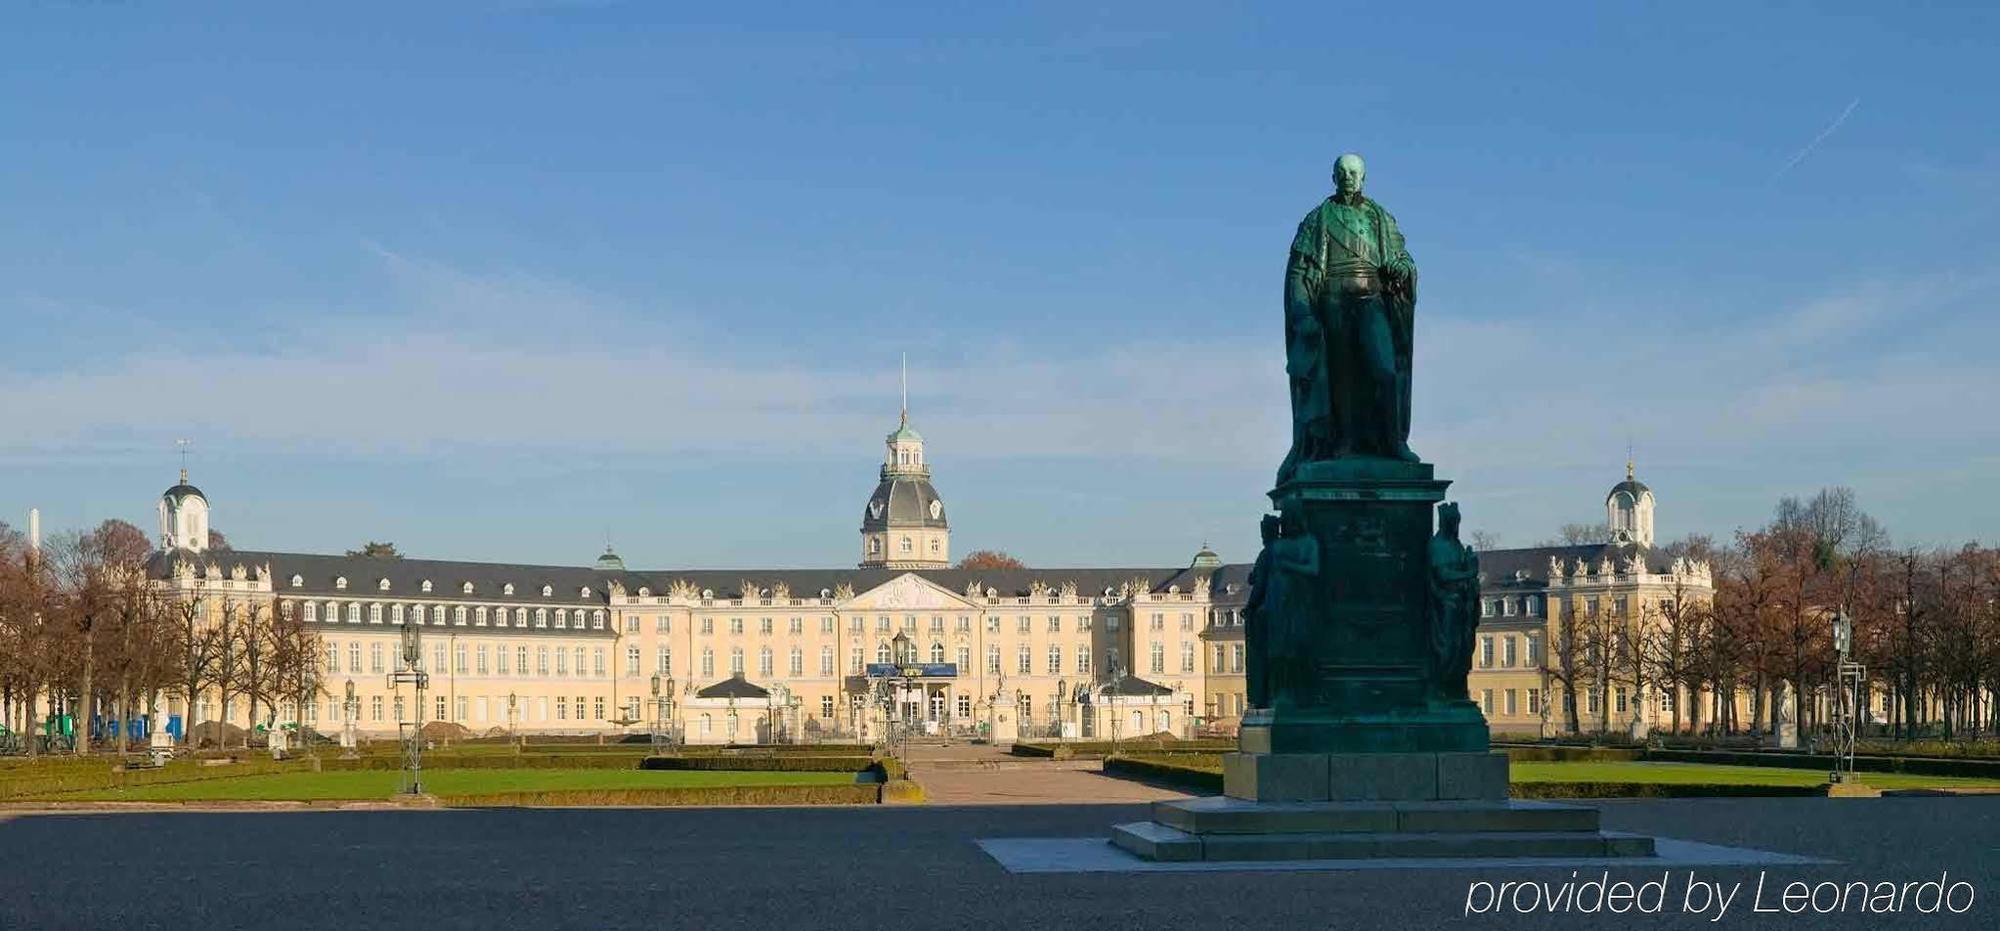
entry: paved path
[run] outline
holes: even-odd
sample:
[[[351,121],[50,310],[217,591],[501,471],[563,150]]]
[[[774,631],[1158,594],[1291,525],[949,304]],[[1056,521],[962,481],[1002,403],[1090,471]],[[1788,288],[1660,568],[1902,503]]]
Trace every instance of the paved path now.
[[[1188,797],[1183,793],[1124,779],[1108,777],[1094,771],[1095,763],[1072,764],[1016,757],[996,747],[969,744],[946,746],[912,746],[908,757],[911,776],[924,787],[928,803],[935,805],[1000,804],[1131,804]]]
[[[1768,867],[1767,906],[1778,882],[1934,880],[1943,870],[1978,887],[1977,909],[1970,915],[1756,915],[1748,910],[1759,867],[1697,868],[1699,879],[1747,883],[1724,922],[1680,914],[1462,917],[1468,885],[1473,880],[1569,881],[1571,869],[1151,874],[1009,874],[975,844],[982,837],[1104,837],[1112,824],[1143,816],[1143,805],[901,806],[803,809],[525,810],[20,815],[0,820],[0,929],[136,928],[431,929],[906,929],[1381,929],[1776,929],[1993,928],[2000,913],[2000,797],[1857,800],[1797,799],[1620,800],[1602,803],[1607,827],[1723,844],[1838,857],[1846,864]],[[1657,880],[1660,866],[1612,869],[1614,878]]]

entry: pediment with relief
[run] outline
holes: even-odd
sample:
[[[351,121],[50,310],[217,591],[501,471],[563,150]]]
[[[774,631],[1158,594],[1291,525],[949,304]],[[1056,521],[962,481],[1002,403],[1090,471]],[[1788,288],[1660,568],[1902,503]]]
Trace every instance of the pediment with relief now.
[[[963,610],[973,606],[970,602],[948,590],[913,574],[904,574],[872,589],[860,593],[841,607],[858,610],[922,611],[927,610]]]

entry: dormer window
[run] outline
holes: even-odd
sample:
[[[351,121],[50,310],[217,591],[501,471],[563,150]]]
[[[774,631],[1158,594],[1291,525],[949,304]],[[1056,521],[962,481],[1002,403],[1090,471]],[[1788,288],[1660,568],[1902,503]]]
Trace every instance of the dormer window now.
[[[337,590],[345,590],[348,586],[348,580],[344,577],[336,577],[335,586]]]
[[[421,582],[421,593],[431,593],[433,590],[433,583],[429,580],[426,579]]]
[[[552,596],[553,592],[552,586],[546,584],[542,587],[541,594],[544,597],[548,597]]]
[[[701,599],[708,600],[714,598],[714,593],[712,589],[703,589],[701,592]]]
[[[474,584],[468,581],[462,584],[462,593],[469,595],[474,592]]]
[[[640,587],[637,592],[638,596],[642,598],[650,597],[651,593],[649,587]]]
[[[580,597],[587,599],[593,595],[590,587],[585,586],[581,588]]]
[[[378,590],[382,591],[386,591],[390,590],[391,586],[390,580],[386,578],[382,578],[378,580]]]
[[[297,588],[302,586],[303,582],[302,576],[295,574],[290,578],[290,587]]]
[[[506,583],[503,587],[503,595],[511,596],[515,594],[515,586],[511,583]]]

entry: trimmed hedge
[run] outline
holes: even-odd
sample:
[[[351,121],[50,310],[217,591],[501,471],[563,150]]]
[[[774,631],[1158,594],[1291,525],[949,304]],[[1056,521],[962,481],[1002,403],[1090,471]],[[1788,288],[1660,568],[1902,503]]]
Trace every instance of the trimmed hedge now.
[[[1074,758],[1090,758],[1108,755],[1116,748],[1120,755],[1172,752],[1227,752],[1237,750],[1236,740],[1206,738],[1182,740],[1169,740],[1152,737],[1141,737],[1115,742],[1107,740],[1055,741],[1029,741],[1013,743],[1009,753],[1018,756],[1037,758],[1056,758],[1059,750]]]
[[[1667,798],[1722,797],[1823,797],[1826,793],[1825,786],[1803,786],[1681,783],[1582,782],[1530,782],[1511,784],[1509,796],[1518,799]]]
[[[881,799],[881,788],[873,784],[831,786],[703,786],[594,790],[555,790],[532,792],[513,792],[439,797],[439,803],[449,807],[684,806],[876,805]]]
[[[1103,769],[1105,773],[1145,781],[1161,783],[1203,794],[1220,794],[1223,790],[1223,773],[1218,769],[1210,769],[1159,757],[1119,756],[1106,758]]]
[[[802,755],[798,756],[654,756],[641,759],[637,768],[648,770],[811,772],[862,772],[876,765],[876,760],[867,756]]]
[[[922,804],[927,798],[921,785],[911,780],[894,780],[879,785],[879,799],[882,804]]]
[[[248,776],[308,771],[311,761],[295,759],[281,762],[255,759],[226,765],[204,765],[195,761],[175,761],[156,769],[114,770],[109,760],[84,758],[83,763],[95,763],[95,767],[80,765],[36,766],[11,768],[0,775],[0,798],[47,795],[66,792],[192,782]]]
[[[574,753],[554,754],[457,754],[446,751],[436,751],[423,754],[422,764],[425,769],[636,769],[646,757],[635,754]],[[371,754],[353,760],[322,756],[322,769],[326,771],[392,771],[404,768],[401,754]]]
[[[1631,748],[1559,746],[1510,747],[1504,749],[1510,761],[1527,762],[1617,762],[1636,761],[1642,759],[1643,751]]]
[[[1730,765],[1808,769],[1830,771],[1838,767],[1841,759],[1835,755],[1779,751],[1753,752],[1685,750],[1649,750],[1641,757],[1648,761],[1706,763]],[[1968,758],[1951,759],[1911,757],[1856,756],[1855,764],[1856,771],[2000,779],[2000,760]]]

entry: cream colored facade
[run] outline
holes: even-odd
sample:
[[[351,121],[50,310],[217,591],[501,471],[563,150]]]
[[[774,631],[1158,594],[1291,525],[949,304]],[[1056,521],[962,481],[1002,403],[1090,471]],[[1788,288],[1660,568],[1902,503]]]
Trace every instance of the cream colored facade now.
[[[862,521],[863,559],[857,569],[631,571],[609,552],[586,568],[206,550],[209,501],[183,479],[162,500],[163,582],[183,600],[198,598],[210,623],[249,606],[294,613],[320,635],[324,692],[313,704],[279,713],[333,736],[350,721],[364,738],[392,737],[403,722],[451,722],[479,734],[643,734],[658,724],[688,742],[875,739],[891,714],[923,733],[1027,737],[1230,731],[1245,711],[1243,628],[1249,566],[1224,563],[1204,547],[1185,569],[950,569],[928,555],[949,553],[943,510],[919,438],[906,419],[888,439],[882,480]],[[1629,476],[1606,501],[1611,524],[1624,535],[1609,545],[1482,553],[1484,609],[1470,691],[1499,733],[1541,732],[1552,685],[1548,669],[1552,606],[1628,612],[1636,622],[1670,598],[1709,597],[1706,567],[1661,562],[1650,546],[1653,498]],[[393,684],[405,622],[419,630],[429,687],[420,706],[412,686]],[[1659,719],[1662,705],[1636,684],[1604,691],[1619,727]],[[248,725],[242,705],[199,694],[191,704],[171,700],[168,711]],[[927,665],[930,675],[903,679],[900,669]],[[907,536],[914,552],[907,565],[895,552]]]

